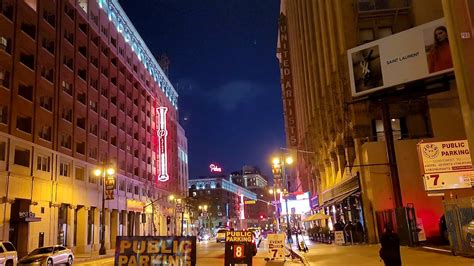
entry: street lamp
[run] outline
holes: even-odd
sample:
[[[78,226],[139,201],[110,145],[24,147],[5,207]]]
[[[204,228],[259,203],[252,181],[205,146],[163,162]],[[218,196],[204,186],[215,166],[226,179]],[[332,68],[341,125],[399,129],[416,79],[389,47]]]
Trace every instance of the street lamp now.
[[[280,223],[279,218],[280,220],[280,215],[277,202],[276,196],[277,192],[278,194],[282,192],[281,191],[280,189],[270,189],[269,192],[271,194],[273,194],[274,200],[273,204],[275,208],[275,212],[277,228],[278,233],[280,230]]]
[[[102,167],[95,169],[93,173],[97,177],[102,177],[102,206],[101,227],[101,239],[100,244],[99,255],[104,255],[106,254],[105,241],[105,190],[106,176],[113,176],[115,173],[115,169],[111,167]]]
[[[198,208],[202,214],[205,213],[206,213],[206,216],[209,216],[207,215],[208,205],[199,205]],[[207,223],[205,220],[204,225],[204,227],[207,227]]]
[[[283,194],[285,194],[286,217],[287,223],[287,229],[288,239],[291,239],[291,231],[289,215],[287,196],[289,188],[285,168],[285,164],[290,165],[294,163],[294,159],[290,156],[286,156],[284,159],[282,155],[275,157],[272,160],[272,171],[274,175],[274,180],[282,180],[283,182],[280,181],[280,185],[279,182],[275,182],[275,186],[281,185],[281,186],[283,190]]]

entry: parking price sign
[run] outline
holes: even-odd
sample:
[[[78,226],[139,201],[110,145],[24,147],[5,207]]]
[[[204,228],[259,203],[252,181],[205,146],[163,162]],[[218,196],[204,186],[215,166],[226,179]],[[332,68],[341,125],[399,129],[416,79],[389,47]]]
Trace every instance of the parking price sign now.
[[[251,231],[227,231],[225,239],[225,266],[252,266],[253,252],[253,235]]]
[[[278,259],[284,259],[285,236],[285,235],[286,234],[268,234],[267,238],[268,244],[268,254],[271,260]]]

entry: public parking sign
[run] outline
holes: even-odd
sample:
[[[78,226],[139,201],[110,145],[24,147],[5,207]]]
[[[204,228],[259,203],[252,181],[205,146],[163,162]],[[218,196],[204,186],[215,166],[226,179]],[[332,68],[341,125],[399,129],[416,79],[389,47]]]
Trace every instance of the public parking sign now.
[[[254,237],[252,231],[227,231],[225,239],[225,266],[252,266],[252,262],[254,249],[253,239]]]

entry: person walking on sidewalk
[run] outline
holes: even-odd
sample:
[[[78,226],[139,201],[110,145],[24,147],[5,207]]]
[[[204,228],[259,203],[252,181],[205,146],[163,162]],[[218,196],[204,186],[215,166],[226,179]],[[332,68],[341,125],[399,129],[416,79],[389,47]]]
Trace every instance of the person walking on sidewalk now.
[[[380,240],[381,246],[379,253],[379,255],[384,262],[385,266],[401,266],[400,243],[399,237],[397,233],[393,232],[393,226],[388,222],[385,226],[385,231],[382,235]]]

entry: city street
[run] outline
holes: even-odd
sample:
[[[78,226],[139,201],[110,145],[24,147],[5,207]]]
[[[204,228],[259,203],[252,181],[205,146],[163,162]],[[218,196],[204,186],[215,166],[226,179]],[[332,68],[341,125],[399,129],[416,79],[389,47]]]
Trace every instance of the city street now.
[[[378,256],[379,245],[365,245],[343,246],[320,244],[309,244],[310,251],[304,256],[310,265],[319,266],[352,265],[383,265]],[[449,254],[444,254],[425,251],[420,248],[415,248],[401,247],[402,265],[424,266],[422,265],[437,266],[453,265],[464,266],[474,266],[474,259],[457,256],[453,256]],[[224,244],[212,241],[198,243],[197,258],[197,265],[224,265]],[[283,265],[281,262],[272,262],[266,263],[264,259],[266,255],[266,252],[263,241],[261,247],[253,260],[253,265],[257,266],[266,265]],[[113,258],[107,258],[90,261],[76,263],[75,265],[89,266],[98,265],[113,265]],[[300,263],[294,262],[287,262],[283,264],[285,265],[301,265]]]
[[[217,243],[213,240],[210,241],[204,241],[196,244],[198,245],[197,254],[197,265],[224,265],[224,243]],[[100,259],[83,262],[75,263],[75,265],[89,266],[98,265],[113,265],[115,259],[111,258]],[[253,265],[256,266],[267,265],[264,259],[266,254],[263,241],[261,247],[256,255],[253,260]],[[281,265],[281,263],[269,263],[269,265]]]

